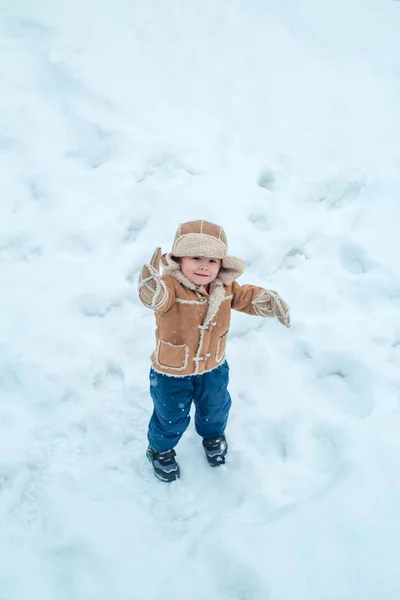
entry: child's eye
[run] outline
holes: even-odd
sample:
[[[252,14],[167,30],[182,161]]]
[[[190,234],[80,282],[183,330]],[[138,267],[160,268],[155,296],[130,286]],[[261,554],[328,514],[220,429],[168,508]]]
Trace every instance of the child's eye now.
[[[200,260],[200,257],[193,257],[193,260],[198,261]]]
[[[216,264],[218,262],[214,259],[210,259],[210,261],[208,262]]]

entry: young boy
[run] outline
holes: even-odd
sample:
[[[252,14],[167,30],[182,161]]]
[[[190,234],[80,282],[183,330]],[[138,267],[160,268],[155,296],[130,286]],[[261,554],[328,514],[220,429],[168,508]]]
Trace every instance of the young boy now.
[[[245,263],[240,259],[227,255],[227,239],[223,228],[206,221],[193,221],[180,225],[176,234],[172,251],[161,257],[161,249],[157,248],[149,264],[143,266],[139,280],[139,295],[143,304],[154,311],[156,319],[156,348],[152,355],[152,367],[150,373],[150,393],[155,407],[149,424],[147,457],[152,463],[155,475],[163,481],[170,482],[180,477],[179,467],[175,460],[175,447],[189,424],[191,403],[196,404],[195,429],[203,439],[203,446],[209,465],[214,466],[224,464],[228,446],[224,433],[232,400],[228,392],[229,368],[224,356],[230,322],[231,309],[263,317],[275,316],[285,327],[290,327],[289,308],[276,292],[251,285],[241,286],[235,281],[245,270]],[[163,266],[163,277],[159,272],[161,259]]]

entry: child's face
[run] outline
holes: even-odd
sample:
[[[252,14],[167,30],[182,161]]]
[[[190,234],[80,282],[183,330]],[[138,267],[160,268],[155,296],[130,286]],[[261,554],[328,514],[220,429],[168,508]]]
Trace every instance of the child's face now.
[[[193,283],[196,285],[202,285],[206,286],[216,279],[221,265],[221,260],[207,257],[182,257],[180,260],[181,270],[184,275]]]

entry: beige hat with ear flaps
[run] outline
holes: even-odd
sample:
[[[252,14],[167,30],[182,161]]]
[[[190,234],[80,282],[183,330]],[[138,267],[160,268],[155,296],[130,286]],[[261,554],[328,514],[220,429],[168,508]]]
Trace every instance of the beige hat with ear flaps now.
[[[225,285],[229,285],[242,274],[245,269],[245,262],[238,258],[227,255],[227,238],[223,228],[217,225],[206,221],[199,220],[185,223],[180,225],[176,233],[172,251],[164,256],[163,262],[166,267],[173,268],[173,263],[177,264],[173,257],[179,257],[202,256],[221,259],[222,265],[218,277]]]

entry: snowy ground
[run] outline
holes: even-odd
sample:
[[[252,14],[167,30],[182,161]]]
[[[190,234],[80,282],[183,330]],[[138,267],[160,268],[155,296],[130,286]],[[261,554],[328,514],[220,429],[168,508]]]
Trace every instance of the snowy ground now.
[[[400,182],[400,3],[390,0],[169,0],[70,0],[0,0],[0,600],[397,600],[400,596],[400,270],[399,266]],[[178,448],[183,478],[173,486],[162,485],[154,478],[144,457],[146,428],[151,409],[146,379],[153,342],[153,316],[137,302],[136,281],[140,266],[158,244],[168,251],[178,222],[202,217],[225,225],[232,252],[249,262],[241,281],[276,288],[291,305],[293,326],[288,332],[277,323],[234,314],[229,351],[233,408],[228,432],[231,450],[228,465],[217,472],[208,468],[193,428],[188,431]]]

